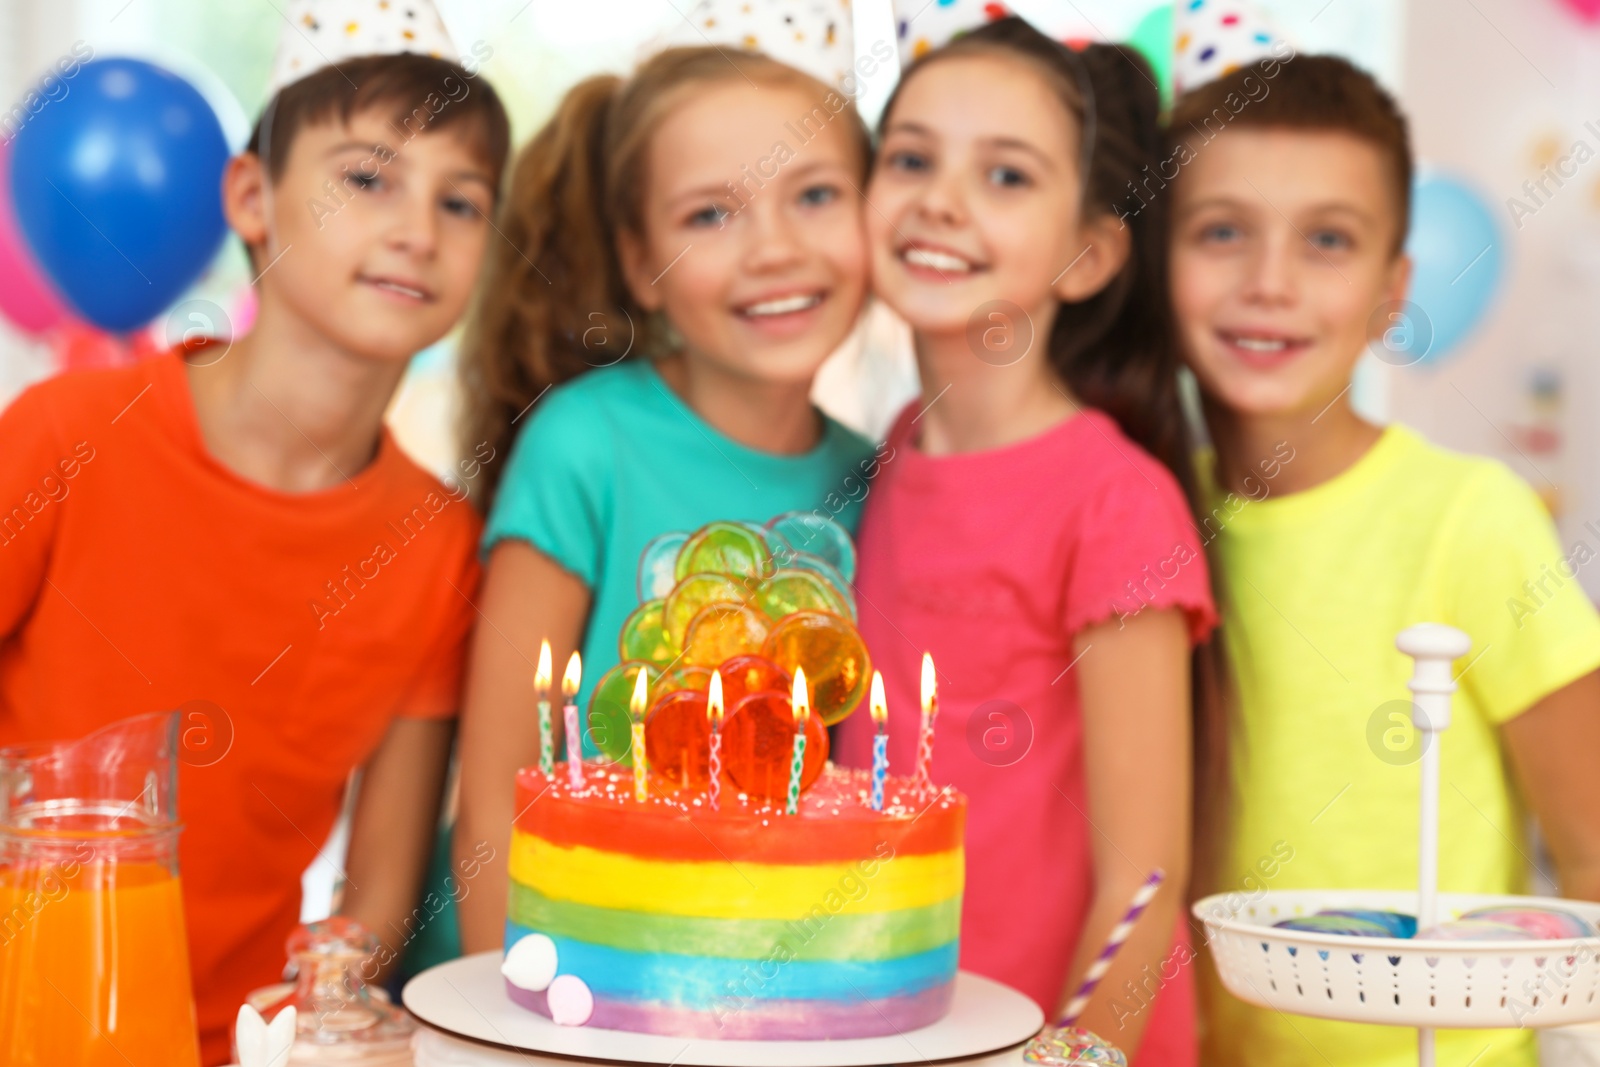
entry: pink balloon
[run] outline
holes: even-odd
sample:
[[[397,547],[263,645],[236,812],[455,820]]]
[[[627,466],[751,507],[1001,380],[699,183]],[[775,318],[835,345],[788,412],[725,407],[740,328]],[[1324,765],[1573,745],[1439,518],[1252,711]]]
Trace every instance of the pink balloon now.
[[[1582,20],[1592,23],[1600,22],[1600,0],[1564,0],[1566,6]]]
[[[17,223],[12,202],[10,178],[11,145],[9,141],[0,141],[0,311],[18,328],[31,335],[41,334],[62,322],[66,314],[64,306],[49,285],[35,262]]]

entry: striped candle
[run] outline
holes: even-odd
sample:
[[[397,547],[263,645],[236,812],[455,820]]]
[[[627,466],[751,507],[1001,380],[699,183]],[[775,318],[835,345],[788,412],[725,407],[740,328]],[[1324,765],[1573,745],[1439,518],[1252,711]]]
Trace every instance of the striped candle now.
[[[644,717],[648,704],[648,681],[645,669],[640,668],[636,675],[636,682],[630,702],[630,716],[632,721],[631,744],[635,800],[642,804],[648,800],[647,760],[644,725]]]
[[[870,714],[875,727],[873,743],[873,763],[871,775],[871,792],[870,803],[872,810],[882,812],[884,805],[884,787],[888,764],[887,753],[887,710],[881,673],[875,670],[872,678],[870,698]]]
[[[1093,993],[1140,918],[1161,887],[1165,877],[1164,871],[1158,868],[1146,880],[1136,892],[1124,917],[1112,931],[1103,950],[1087,971],[1082,983],[1057,1023],[1057,1027],[1068,1027],[1074,1025],[1085,1009]]]
[[[719,810],[720,790],[720,779],[722,767],[721,752],[721,729],[724,717],[724,698],[720,670],[713,670],[709,686],[707,711],[710,728],[709,751],[709,803],[713,811]]]
[[[787,800],[786,814],[797,815],[803,770],[806,741],[805,726],[809,708],[809,697],[803,668],[797,666],[793,682],[792,701],[796,729]]]
[[[576,696],[581,684],[581,656],[575,651],[571,655],[562,680],[562,691],[564,699],[563,710],[569,782],[569,788],[575,792],[583,787],[583,770],[581,736]]]
[[[553,678],[550,643],[545,639],[541,643],[535,677],[540,745],[540,770],[549,777],[554,772],[553,743],[553,725],[551,719],[550,689]]]
[[[920,745],[915,777],[918,784],[924,789],[931,789],[931,766],[935,725],[938,709],[937,681],[930,653],[924,652],[921,669],[921,703],[922,711]]]

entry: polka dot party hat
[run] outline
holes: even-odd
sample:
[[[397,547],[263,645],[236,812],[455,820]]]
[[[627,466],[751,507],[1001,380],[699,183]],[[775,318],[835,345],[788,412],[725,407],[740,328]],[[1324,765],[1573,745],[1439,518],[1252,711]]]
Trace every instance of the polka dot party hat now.
[[[432,0],[290,0],[283,8],[284,16],[268,88],[269,97],[290,84],[317,71],[360,56],[383,54],[418,53],[456,61],[460,57]]]
[[[990,22],[1013,15],[1025,19],[1043,34],[1074,47],[1087,43],[1081,33],[1083,20],[1073,20],[1075,8],[1058,0],[1010,0],[1009,4],[995,0],[893,0],[893,4],[900,57],[903,68],[930,51]]]
[[[1174,53],[1173,75],[1175,92],[1181,93],[1274,54],[1273,46],[1283,39],[1262,13],[1244,0],[1176,0],[1174,7]],[[1287,58],[1291,53],[1284,50],[1278,58]]]
[[[685,17],[643,49],[646,57],[671,47],[712,46],[758,52],[793,67],[851,96],[857,91],[853,69],[855,58],[851,16],[847,0],[699,0],[685,12]]]

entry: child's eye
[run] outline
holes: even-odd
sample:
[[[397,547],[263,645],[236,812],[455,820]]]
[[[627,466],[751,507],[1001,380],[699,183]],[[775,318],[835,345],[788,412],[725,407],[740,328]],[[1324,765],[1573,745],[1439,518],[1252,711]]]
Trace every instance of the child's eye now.
[[[348,182],[356,188],[363,191],[372,191],[382,188],[382,180],[376,171],[369,174],[358,171],[348,171]]]
[[[819,184],[805,189],[800,196],[800,202],[806,206],[821,206],[837,200],[840,195],[840,190],[835,186],[824,184]]]
[[[987,176],[989,181],[998,186],[1009,188],[1024,187],[1033,183],[1028,175],[1015,167],[1000,165],[990,169]]]
[[[1335,251],[1343,251],[1349,249],[1353,243],[1347,234],[1336,230],[1316,230],[1307,236],[1314,248],[1324,252]]]
[[[479,214],[478,208],[469,200],[463,197],[447,197],[443,205],[446,212],[453,215],[470,218],[475,217]]]
[[[919,153],[907,150],[901,150],[889,154],[887,161],[890,168],[914,173],[919,173],[928,169],[932,166],[927,157]]]
[[[1227,243],[1238,239],[1241,235],[1239,228],[1230,223],[1215,223],[1203,227],[1200,233],[1201,241],[1207,243]]]
[[[690,215],[687,221],[691,227],[721,227],[731,215],[722,206],[713,204],[704,207]]]

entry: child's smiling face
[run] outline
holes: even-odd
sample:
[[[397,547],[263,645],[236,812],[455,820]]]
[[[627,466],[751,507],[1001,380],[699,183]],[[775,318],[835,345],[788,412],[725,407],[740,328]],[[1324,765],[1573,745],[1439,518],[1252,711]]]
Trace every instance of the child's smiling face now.
[[[355,355],[378,360],[406,360],[447,333],[466,308],[490,234],[497,179],[457,131],[424,132],[401,144],[384,111],[370,109],[353,114],[347,124],[332,120],[307,126],[295,137],[287,162],[265,197],[257,184],[230,209],[233,226],[255,250],[264,303],[284,304],[319,334]],[[233,167],[261,168],[251,157],[239,157]]]
[[[828,90],[796,81],[756,83],[734,76],[689,92],[652,133],[640,206],[640,233],[623,233],[618,244],[631,293],[645,310],[664,312],[692,354],[737,377],[784,384],[806,383],[854,327],[866,296],[866,260],[858,192],[865,161],[848,112],[833,113],[823,105]]]
[[[921,334],[962,332],[976,309],[992,300],[1013,303],[1029,315],[1037,332],[1047,333],[1059,301],[1083,299],[1100,289],[1126,258],[1126,241],[1113,220],[1103,236],[1090,235],[1083,227],[1078,123],[1049,79],[1027,58],[978,53],[939,59],[918,70],[899,91],[886,122],[866,212],[875,291]]]
[[[1190,146],[1194,153],[1173,186],[1174,206],[1170,264],[1173,302],[1184,355],[1208,395],[1237,415],[1266,417],[1316,415],[1342,395],[1367,344],[1392,323],[1378,311],[1383,304],[1405,298],[1410,260],[1395,253],[1399,212],[1381,151],[1352,133],[1270,128],[1227,129],[1209,143]]]

